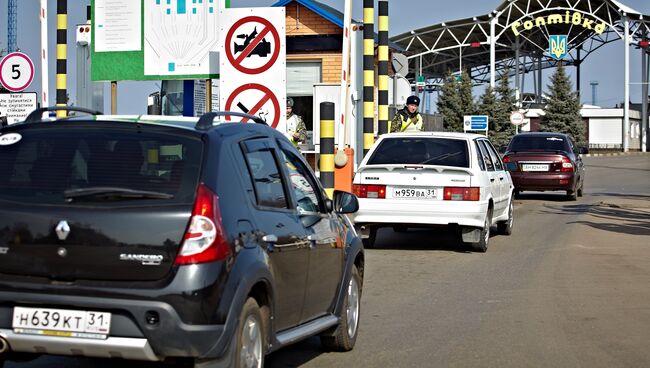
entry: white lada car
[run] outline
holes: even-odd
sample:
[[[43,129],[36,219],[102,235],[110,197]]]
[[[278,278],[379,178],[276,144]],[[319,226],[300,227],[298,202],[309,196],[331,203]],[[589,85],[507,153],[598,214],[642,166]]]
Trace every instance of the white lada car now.
[[[361,163],[353,181],[354,192],[359,199],[360,208],[353,218],[366,247],[374,247],[378,227],[392,227],[398,231],[418,227],[457,226],[464,242],[469,243],[475,251],[483,252],[487,250],[491,227],[496,224],[499,233],[507,235],[511,234],[513,226],[513,185],[510,175],[493,146],[485,136],[473,134],[433,132],[399,133],[383,135],[375,144]]]

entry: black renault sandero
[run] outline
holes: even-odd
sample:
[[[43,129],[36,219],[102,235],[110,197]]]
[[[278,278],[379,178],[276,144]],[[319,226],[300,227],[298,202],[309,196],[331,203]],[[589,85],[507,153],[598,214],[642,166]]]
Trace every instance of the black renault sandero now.
[[[359,203],[353,194],[337,191],[331,201],[301,155],[284,136],[255,117],[233,113],[208,113],[200,118],[126,117],[78,114],[85,110],[66,108],[77,117],[43,120],[43,114],[60,107],[37,110],[23,122],[0,128],[0,364],[15,357],[36,354],[49,354],[156,361],[181,361],[197,367],[261,367],[267,353],[310,336],[319,335],[325,348],[338,351],[352,350],[357,337],[365,257],[361,243],[345,214],[356,212]],[[229,114],[254,123],[226,123]]]

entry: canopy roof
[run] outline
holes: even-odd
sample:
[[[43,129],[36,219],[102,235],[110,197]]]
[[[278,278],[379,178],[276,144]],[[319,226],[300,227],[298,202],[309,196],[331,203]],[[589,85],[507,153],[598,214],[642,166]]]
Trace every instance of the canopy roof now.
[[[392,37],[392,41],[403,47],[407,56],[412,60],[411,68],[421,61],[422,73],[430,80],[441,80],[448,71],[468,70],[475,84],[490,82],[490,70],[491,26],[494,26],[495,60],[497,74],[501,74],[506,70],[513,72],[518,48],[521,71],[555,67],[559,61],[549,55],[549,39],[555,35],[568,35],[566,65],[576,65],[605,44],[624,39],[626,22],[628,24],[631,44],[636,46],[650,34],[650,23],[647,16],[615,0],[507,0],[489,14],[437,24]]]

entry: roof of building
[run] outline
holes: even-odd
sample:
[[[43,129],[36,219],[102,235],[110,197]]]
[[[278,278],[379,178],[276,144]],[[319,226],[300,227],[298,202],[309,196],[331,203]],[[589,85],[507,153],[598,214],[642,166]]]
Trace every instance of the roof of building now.
[[[314,0],[280,0],[272,5],[272,7],[284,7],[293,2],[295,2],[305,7],[343,29],[344,23],[344,14],[340,11],[329,6]],[[389,48],[398,51],[403,51],[403,48],[395,42],[389,41]],[[374,37],[375,43],[378,43],[378,34],[374,32]],[[352,20],[353,23],[361,23],[363,22],[353,19]]]
[[[537,59],[541,57],[541,69],[556,67],[558,60],[550,56],[548,51],[551,35],[568,35],[567,54],[565,65],[576,65],[605,44],[623,39],[625,16],[629,21],[632,43],[636,44],[650,32],[650,18],[616,0],[579,0],[573,1],[551,0],[505,0],[499,7],[487,14],[432,25],[391,37],[391,40],[403,47],[406,54],[414,58],[422,56],[422,69],[427,78],[441,78],[449,71],[464,69],[471,71],[473,81],[482,83],[490,80],[490,32],[491,22],[495,23],[497,73],[514,70],[515,46],[518,39],[522,62],[521,68],[527,71],[538,69]],[[562,15],[561,21],[551,21],[550,15]],[[596,31],[595,25],[606,23],[605,29]],[[570,17],[568,22],[564,19],[567,13]]]

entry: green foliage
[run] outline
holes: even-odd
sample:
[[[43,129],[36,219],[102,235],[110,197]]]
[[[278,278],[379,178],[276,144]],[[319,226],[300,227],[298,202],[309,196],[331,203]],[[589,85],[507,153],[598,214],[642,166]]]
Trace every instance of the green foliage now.
[[[498,97],[494,114],[491,115],[492,119],[489,133],[490,139],[496,147],[507,145],[510,140],[514,135],[516,130],[515,126],[510,123],[510,116],[512,112],[517,110],[517,102],[515,96],[515,91],[510,86],[509,71],[505,70],[500,79],[495,92]]]
[[[463,132],[463,119],[464,115],[472,115],[475,111],[475,104],[472,93],[472,83],[468,73],[462,71],[460,81],[456,80],[449,70],[445,80],[438,101],[438,111],[444,118],[444,126],[445,130],[450,131]]]
[[[479,99],[477,110],[477,115],[486,115],[489,117],[489,121],[492,122],[494,117],[497,113],[497,98],[496,94],[494,90],[491,86],[488,86],[483,95]]]
[[[559,132],[569,134],[579,146],[586,144],[585,125],[581,116],[581,105],[577,93],[573,92],[573,88],[569,77],[566,73],[564,66],[560,63],[551,79],[551,83],[548,87],[550,92],[548,102],[544,109],[544,115],[542,118],[540,130],[548,132]]]

